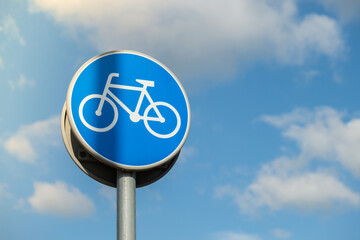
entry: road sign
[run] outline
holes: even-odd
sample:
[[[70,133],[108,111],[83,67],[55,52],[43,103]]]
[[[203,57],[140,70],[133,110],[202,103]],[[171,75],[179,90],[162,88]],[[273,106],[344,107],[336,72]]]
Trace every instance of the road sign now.
[[[138,52],[130,51],[113,51],[96,56],[85,63],[76,73],[71,81],[66,100],[66,107],[70,126],[76,137],[89,153],[102,162],[113,167],[129,170],[147,170],[163,164],[172,159],[178,154],[188,135],[190,124],[190,112],[188,100],[185,91],[176,77],[167,67],[151,57]]]

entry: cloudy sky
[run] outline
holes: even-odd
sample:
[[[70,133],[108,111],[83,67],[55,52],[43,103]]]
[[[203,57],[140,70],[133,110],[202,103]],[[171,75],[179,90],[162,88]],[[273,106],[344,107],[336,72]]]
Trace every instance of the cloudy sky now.
[[[189,97],[192,115],[192,123],[189,137],[174,168],[164,178],[149,186],[137,189],[137,239],[212,240],[317,240],[360,239],[360,106],[358,102],[360,86],[360,2],[356,0],[166,0],[62,0],[0,0],[0,11],[0,239],[115,239],[116,231],[115,190],[95,181],[82,172],[71,160],[62,142],[60,130],[60,116],[70,81],[79,67],[90,58],[105,51],[122,49],[140,51],[157,59],[169,67],[181,81]]]

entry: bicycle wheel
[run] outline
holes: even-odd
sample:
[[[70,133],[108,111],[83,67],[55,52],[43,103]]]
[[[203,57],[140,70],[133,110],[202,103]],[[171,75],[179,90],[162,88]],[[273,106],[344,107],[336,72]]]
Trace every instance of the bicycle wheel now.
[[[104,113],[99,116],[96,116],[96,111],[99,105],[95,103],[89,104],[90,100],[97,99],[99,103],[102,98],[102,95],[98,94],[93,94],[84,98],[81,102],[79,108],[79,114],[81,121],[85,126],[91,130],[98,132],[106,132],[112,129],[117,122],[118,118],[118,112],[117,108],[115,104],[111,99],[107,98],[105,98],[105,102],[109,103],[113,110],[113,119],[105,119]],[[90,109],[89,113],[90,112],[92,116],[92,120],[90,125],[89,122],[90,118],[86,121],[83,113],[85,105],[89,105],[85,109]],[[98,126],[94,126],[95,124],[100,122],[103,124]],[[104,125],[103,122],[107,122],[106,121],[111,123]],[[86,115],[87,116],[90,114]]]
[[[144,112],[144,123],[147,130],[153,135],[159,138],[169,138],[174,136],[179,130],[181,125],[181,121],[180,116],[176,109],[171,105],[165,102],[156,102],[147,107]],[[148,117],[148,115],[151,109],[152,109],[156,112],[155,108],[158,110],[161,115],[156,117]],[[148,121],[157,122],[158,126],[155,132],[152,127],[150,127]],[[170,118],[171,117],[176,119],[176,123],[169,126],[169,125],[166,120],[166,119]],[[160,113],[161,112],[165,113],[163,112],[167,111],[168,113],[164,118],[164,122],[160,122],[160,119],[165,115]],[[159,133],[159,129],[163,129],[166,133],[162,132]],[[163,107],[167,108],[167,110],[163,108]],[[160,106],[160,109],[157,107]],[[175,128],[173,127],[175,124]],[[171,129],[174,128],[174,130]],[[167,126],[165,125],[168,124]]]

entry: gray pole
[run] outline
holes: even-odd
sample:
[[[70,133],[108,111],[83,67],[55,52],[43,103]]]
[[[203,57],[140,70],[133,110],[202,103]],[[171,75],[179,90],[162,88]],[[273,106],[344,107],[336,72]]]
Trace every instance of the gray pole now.
[[[117,172],[117,240],[136,240],[136,172],[128,172],[118,169]]]

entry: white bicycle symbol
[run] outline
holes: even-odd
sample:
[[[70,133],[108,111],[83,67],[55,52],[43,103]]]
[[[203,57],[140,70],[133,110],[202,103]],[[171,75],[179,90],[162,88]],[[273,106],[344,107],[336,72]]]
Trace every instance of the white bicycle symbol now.
[[[98,94],[93,94],[89,95],[82,100],[79,107],[79,115],[82,122],[86,127],[94,131],[99,132],[106,132],[110,130],[114,127],[118,120],[118,110],[114,102],[106,95],[108,95],[118,103],[129,115],[131,122],[138,122],[142,119],[146,128],[151,134],[159,138],[169,138],[173,136],[177,133],[180,128],[181,123],[180,116],[176,109],[168,103],[164,102],[154,102],[148,92],[146,87],[154,87],[154,81],[136,79],[136,81],[144,86],[141,87],[129,86],[116,84],[112,84],[111,81],[113,77],[119,77],[119,73],[111,73],[108,77],[104,90],[102,95]],[[108,126],[102,127],[96,127],[89,124],[85,119],[83,113],[84,106],[89,100],[99,98],[100,102],[95,113],[99,118],[102,114],[102,111],[105,101],[111,105],[114,112],[114,118]],[[158,109],[158,106],[168,107],[176,116],[176,126],[174,130],[169,133],[163,134],[158,133],[153,130],[149,125],[148,121],[154,121],[162,123],[165,123],[165,118],[163,117]],[[117,97],[113,93],[110,88],[127,89],[125,90],[139,91],[141,92],[137,103],[135,111],[133,112]],[[141,106],[145,95],[150,104],[145,110],[143,116],[140,115],[139,112]],[[156,117],[149,117],[148,114],[152,108],[156,114]]]

